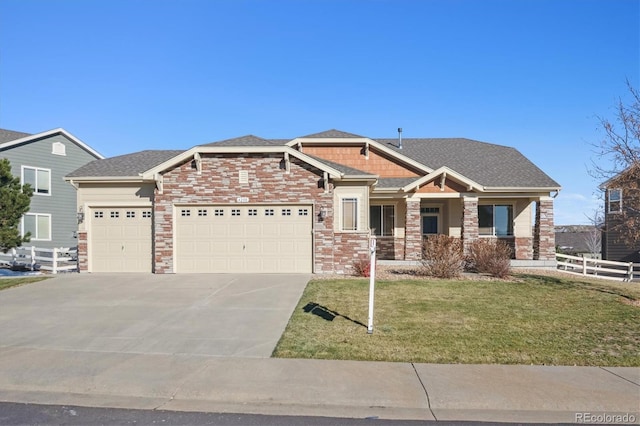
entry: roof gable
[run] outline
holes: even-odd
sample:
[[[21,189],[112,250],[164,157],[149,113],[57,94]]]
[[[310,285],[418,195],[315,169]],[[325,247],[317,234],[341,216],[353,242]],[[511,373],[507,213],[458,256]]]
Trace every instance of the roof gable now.
[[[0,151],[10,149],[16,146],[34,142],[59,134],[64,136],[70,141],[89,153],[96,158],[100,159],[104,159],[104,156],[99,153],[77,138],[62,128],[59,128],[43,132],[36,134],[25,134],[26,136],[1,143],[0,144]],[[12,131],[4,131],[8,133]],[[19,132],[11,132],[15,134]]]

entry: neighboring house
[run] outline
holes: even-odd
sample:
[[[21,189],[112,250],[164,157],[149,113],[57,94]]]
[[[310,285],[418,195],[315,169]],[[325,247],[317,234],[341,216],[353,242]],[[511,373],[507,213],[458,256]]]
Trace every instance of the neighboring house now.
[[[357,258],[368,256],[370,231],[376,236],[379,259],[420,260],[422,240],[425,235],[444,234],[463,238],[467,243],[478,238],[501,238],[514,247],[515,258],[544,265],[555,265],[555,249],[552,194],[558,192],[561,186],[513,148],[464,139],[375,139],[332,130],[293,139],[265,139],[250,135],[195,147],[185,151],[145,151],[92,162],[68,175],[66,179],[78,188],[77,208],[84,210],[86,221],[79,226],[80,271],[131,271],[165,273],[214,272],[263,272],[350,273]]]
[[[568,225],[566,226],[555,226],[555,234],[556,246],[559,252],[566,254],[591,258],[601,258],[601,231],[596,227],[592,225]]]
[[[104,158],[103,156],[63,129],[56,129],[36,134],[31,134],[0,129],[0,158],[9,158],[13,174],[20,177],[23,184],[29,182],[35,191],[31,199],[29,212],[24,215],[20,225],[22,234],[31,231],[31,242],[24,244],[41,248],[74,247],[78,244],[76,236],[78,226],[75,189],[63,180],[64,176],[91,161]]]
[[[604,213],[605,224],[602,235],[602,258],[608,260],[626,262],[640,262],[640,244],[632,246],[627,243],[617,226],[621,223],[621,218],[626,215],[635,216],[640,222],[640,212],[632,208],[629,202],[631,196],[638,196],[640,184],[640,179],[630,177],[631,167],[622,172],[600,185],[600,189],[605,191],[604,204]],[[637,178],[638,173],[634,172]]]

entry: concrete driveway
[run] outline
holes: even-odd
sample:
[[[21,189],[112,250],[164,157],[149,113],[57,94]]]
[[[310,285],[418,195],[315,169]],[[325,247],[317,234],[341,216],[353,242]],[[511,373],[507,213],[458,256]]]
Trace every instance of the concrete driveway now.
[[[65,274],[49,280],[0,292],[0,350],[24,348],[35,349],[139,354],[200,355],[227,357],[269,357],[284,329],[310,277],[306,275],[210,274],[182,275],[118,274]]]

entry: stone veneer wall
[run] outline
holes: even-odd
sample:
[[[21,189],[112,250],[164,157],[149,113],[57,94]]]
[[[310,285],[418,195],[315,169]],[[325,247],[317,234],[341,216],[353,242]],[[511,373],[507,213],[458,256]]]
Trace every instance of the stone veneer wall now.
[[[87,231],[78,231],[77,235],[78,241],[78,247],[77,251],[78,259],[78,267],[80,272],[84,272],[88,271],[88,248]]]
[[[553,200],[549,199],[541,199],[536,204],[536,215],[534,231],[533,254],[534,259],[539,260],[555,260],[555,236],[553,210]]]
[[[515,237],[515,259],[524,260],[529,260],[533,259],[533,237]]]
[[[376,248],[376,255],[378,260],[403,260],[405,251],[405,243],[404,238],[390,237],[377,237]]]
[[[408,199],[406,201],[405,237],[405,249],[404,260],[422,260],[422,237],[420,219],[421,221],[420,204],[420,199]]]
[[[462,197],[462,218],[461,237],[463,241],[465,254],[469,253],[469,244],[479,238],[478,205],[478,199],[474,197]]]
[[[235,204],[238,197],[247,197],[250,203],[296,203],[314,205],[313,227],[314,231],[314,271],[319,273],[348,272],[353,266],[353,260],[363,255],[368,255],[368,233],[333,233],[333,194],[321,186],[322,172],[292,157],[289,174],[285,172],[281,154],[246,154],[240,155],[218,154],[203,156],[200,175],[189,161],[164,174],[162,194],[156,191],[154,206],[154,230],[155,238],[154,269],[156,273],[173,273],[173,205],[189,203]],[[248,183],[240,185],[238,177],[240,169],[249,173]],[[322,220],[317,213],[324,208],[328,214]]]

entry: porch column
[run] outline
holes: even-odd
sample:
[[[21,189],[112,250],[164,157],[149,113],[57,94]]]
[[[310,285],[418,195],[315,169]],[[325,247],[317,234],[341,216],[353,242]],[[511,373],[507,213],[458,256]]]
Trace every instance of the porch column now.
[[[555,260],[555,236],[553,212],[553,199],[549,197],[541,197],[536,204],[536,214],[534,230],[534,259],[539,260]]]
[[[78,262],[78,266],[79,272],[88,272],[88,256],[87,231],[78,231],[78,243],[77,250]]]
[[[406,198],[406,205],[405,230],[405,251],[404,260],[422,260],[422,236],[420,226],[420,199],[416,199]]]
[[[478,197],[471,197],[463,196],[462,201],[462,216],[461,237],[463,241],[464,253],[468,255],[470,244],[479,238],[478,207]]]

